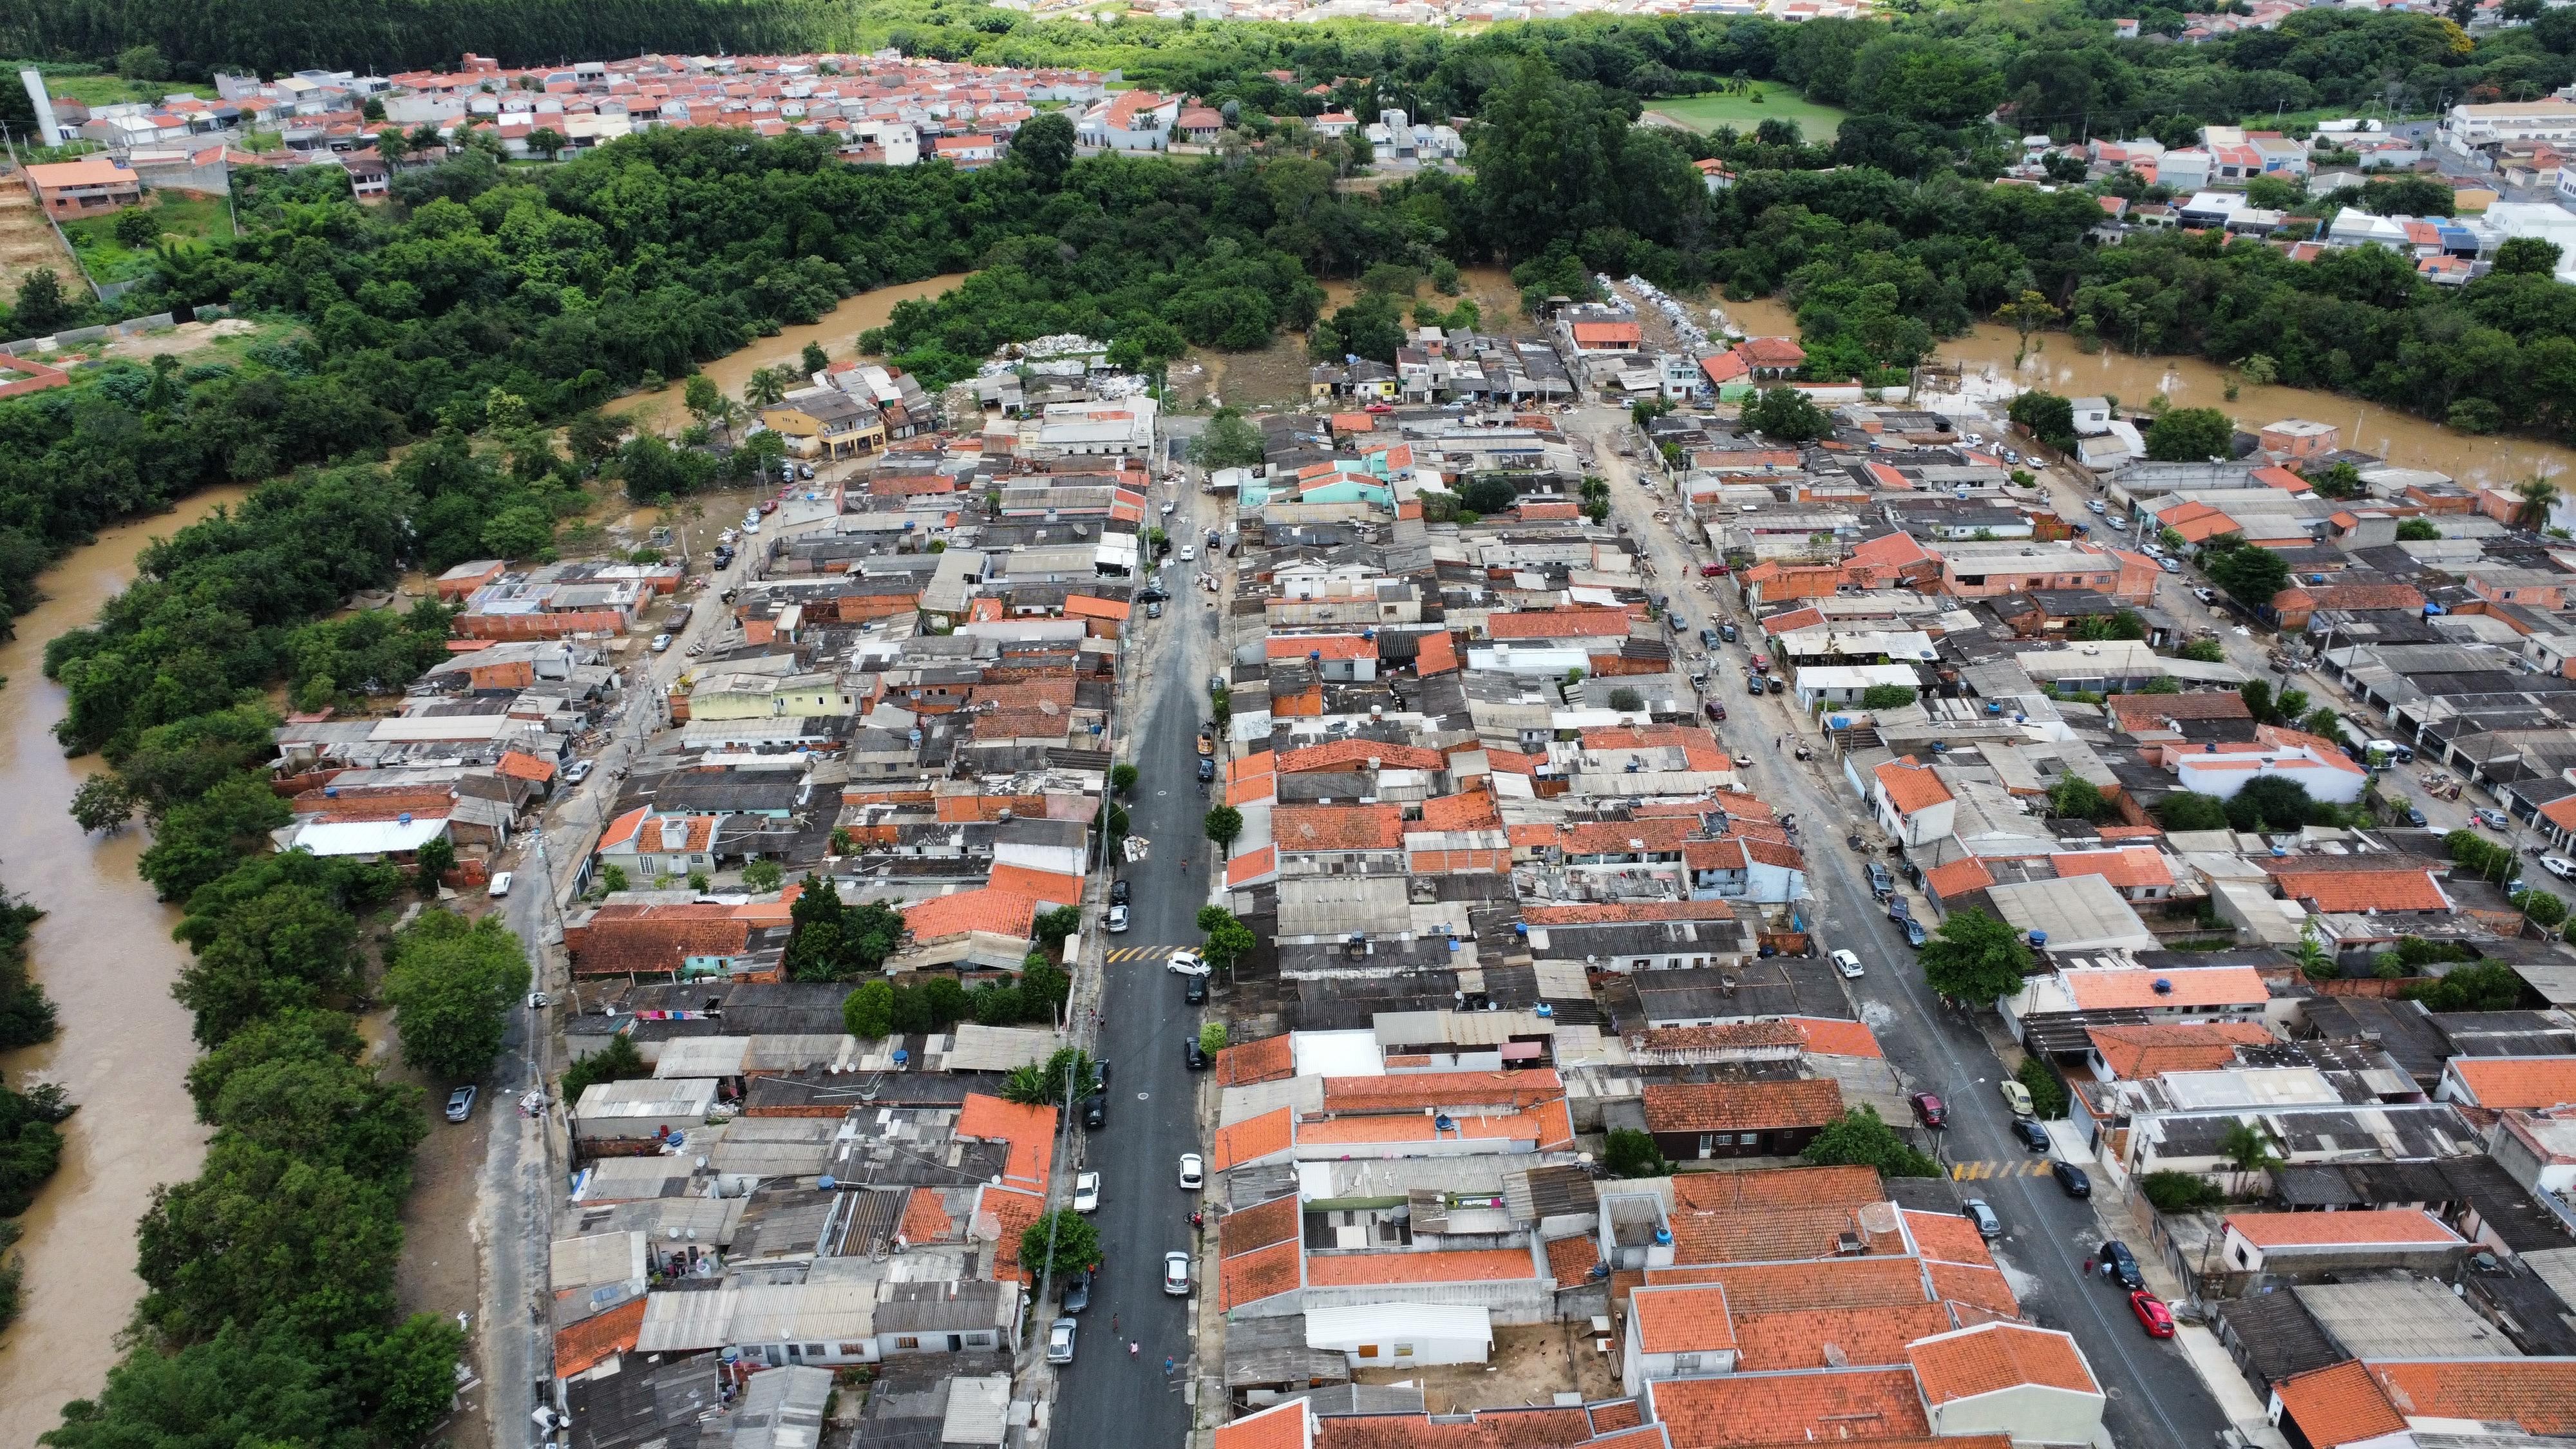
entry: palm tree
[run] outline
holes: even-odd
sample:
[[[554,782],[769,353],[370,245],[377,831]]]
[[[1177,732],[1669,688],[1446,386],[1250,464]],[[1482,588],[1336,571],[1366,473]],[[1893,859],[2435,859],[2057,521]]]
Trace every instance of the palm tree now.
[[[779,402],[785,394],[787,379],[780,367],[764,366],[751,373],[744,384],[744,401],[754,407],[765,407]]]
[[[2544,477],[2534,477],[2517,486],[2515,493],[2522,501],[2515,514],[2516,525],[2531,531],[2538,531],[2546,525],[2552,509],[2561,496],[2556,486]]]

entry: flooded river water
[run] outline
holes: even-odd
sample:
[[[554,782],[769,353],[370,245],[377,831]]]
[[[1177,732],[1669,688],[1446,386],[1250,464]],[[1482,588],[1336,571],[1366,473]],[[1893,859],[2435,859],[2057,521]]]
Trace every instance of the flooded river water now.
[[[186,953],[168,934],[178,918],[135,873],[136,860],[148,841],[138,827],[103,840],[83,835],[65,811],[75,787],[100,765],[95,757],[67,761],[50,732],[63,710],[63,691],[42,676],[46,640],[92,621],[103,602],[131,582],[140,550],[248,491],[230,486],[198,493],[173,512],[108,530],[42,577],[47,602],[16,622],[16,639],[0,645],[0,827],[0,882],[47,913],[32,933],[31,968],[59,1008],[56,1040],[0,1057],[0,1067],[14,1083],[36,1078],[61,1082],[80,1109],[65,1125],[67,1145],[61,1167],[23,1219],[24,1294],[19,1319],[0,1336],[0,1445],[24,1446],[58,1423],[64,1401],[96,1394],[141,1286],[134,1273],[134,1226],[155,1185],[194,1175],[204,1139],[181,1079],[195,1052],[188,1015],[168,993]]]
[[[745,381],[760,367],[786,364],[799,375],[793,386],[807,386],[795,365],[808,341],[822,346],[836,363],[853,357],[858,334],[886,324],[894,307],[909,299],[938,296],[962,281],[965,274],[951,274],[864,292],[843,301],[814,324],[787,328],[775,337],[760,338],[738,352],[704,365],[701,370],[731,399],[740,402]],[[606,410],[628,414],[638,427],[674,431],[688,421],[682,405],[683,382],[676,381],[655,392],[631,396],[609,404]]]
[[[1981,323],[1964,336],[1939,343],[1938,361],[1960,366],[1965,392],[1979,399],[2003,399],[2022,389],[2041,388],[2067,396],[2111,395],[2125,408],[2139,408],[2161,392],[2177,406],[2214,407],[2227,412],[2246,432],[2291,417],[2338,426],[2342,445],[2372,452],[2397,465],[2438,471],[2465,484],[2509,488],[2536,475],[2558,479],[2562,488],[2576,489],[2576,450],[2521,438],[2472,436],[2387,407],[2319,390],[2240,383],[2236,400],[2227,399],[2227,372],[2201,358],[2139,356],[2108,351],[2085,355],[2065,333],[2036,333],[2016,366],[2023,340],[2011,328]],[[1751,335],[1797,335],[1794,317],[1786,305],[1769,300],[1720,303],[1729,320]]]

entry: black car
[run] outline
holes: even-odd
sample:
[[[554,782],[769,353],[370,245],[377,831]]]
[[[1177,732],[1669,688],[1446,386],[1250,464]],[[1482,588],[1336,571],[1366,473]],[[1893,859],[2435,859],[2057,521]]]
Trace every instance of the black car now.
[[[1107,1095],[1105,1091],[1096,1091],[1084,1099],[1082,1111],[1083,1125],[1087,1130],[1099,1130],[1105,1127]]]
[[[1192,973],[1185,978],[1185,1003],[1192,1005],[1204,1005],[1208,998],[1207,975]]]
[[[1748,693],[1758,696],[1766,692],[1764,677],[1759,674],[1747,674],[1747,685]]]
[[[2143,1278],[2136,1259],[2123,1243],[2117,1240],[2105,1241],[2097,1256],[2098,1268],[2102,1275],[2115,1281],[2124,1289],[2133,1291],[2144,1287]]]
[[[2012,1124],[2012,1133],[2029,1151],[2043,1153],[2050,1151],[2051,1143],[2046,1129],[2037,1122],[2026,1118],[2016,1118]]]
[[[1148,603],[1167,602],[1171,595],[1158,587],[1150,586],[1134,595],[1135,602]]]
[[[1211,1057],[1202,1049],[1197,1038],[1184,1038],[1185,1052],[1185,1068],[1191,1071],[1206,1070],[1211,1064]]]
[[[1077,1270],[1066,1278],[1061,1297],[1062,1311],[1066,1314],[1079,1314],[1089,1307],[1092,1287],[1092,1276],[1088,1270]]]
[[[1110,888],[1110,905],[1131,905],[1131,884],[1126,878],[1114,879]]]
[[[1197,763],[1197,778],[1202,782],[1212,782],[1215,777],[1215,761],[1209,756],[1199,756]]]
[[[1719,636],[1714,629],[1703,628],[1698,635],[1703,648],[1715,648],[1719,641]]]
[[[2050,1167],[2051,1174],[2068,1197],[2079,1199],[2088,1199],[2091,1192],[2089,1177],[2081,1168],[2061,1160],[2051,1162]]]

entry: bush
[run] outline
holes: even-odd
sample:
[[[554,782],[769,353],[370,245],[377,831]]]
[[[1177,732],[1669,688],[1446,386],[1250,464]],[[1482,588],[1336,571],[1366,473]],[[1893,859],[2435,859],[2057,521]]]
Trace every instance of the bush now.
[[[1211,1021],[1202,1024],[1199,1033],[1199,1044],[1202,1051],[1212,1056],[1226,1047],[1228,1043],[1228,1030],[1222,1022]]]
[[[1870,1165],[1887,1177],[1940,1177],[1940,1167],[1933,1159],[1905,1142],[1868,1105],[1846,1111],[1813,1139],[1801,1157],[1811,1165]]]
[[[748,862],[742,870],[743,885],[749,890],[758,893],[766,893],[779,890],[783,883],[783,870],[777,861],[762,859]]]
[[[1918,693],[1910,687],[1889,684],[1871,685],[1865,690],[1860,702],[1862,708],[1873,711],[1899,708],[1915,703]]]
[[[1671,1176],[1675,1170],[1674,1165],[1663,1157],[1650,1134],[1641,1130],[1622,1128],[1609,1131],[1603,1164],[1612,1177],[1626,1179]]]
[[[2069,1092],[2062,1078],[2048,1062],[2038,1057],[2026,1057],[2014,1077],[2030,1092],[2035,1116],[2044,1120],[2062,1119],[2068,1112]]]
[[[2170,794],[2158,803],[2154,812],[2165,829],[2173,831],[2222,830],[2230,827],[2225,801],[2210,795],[2184,791]]]
[[[2195,1174],[2179,1171],[2163,1170],[2145,1174],[2140,1180],[2142,1192],[2159,1212],[2173,1214],[2215,1207],[2224,1201],[2224,1195],[2218,1188]]]

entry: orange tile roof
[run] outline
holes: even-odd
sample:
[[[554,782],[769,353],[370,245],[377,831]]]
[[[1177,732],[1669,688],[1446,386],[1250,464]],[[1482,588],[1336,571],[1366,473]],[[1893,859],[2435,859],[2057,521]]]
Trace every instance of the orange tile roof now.
[[[1311,1442],[1308,1423],[1308,1406],[1302,1399],[1267,1408],[1220,1426],[1214,1432],[1213,1449],[1306,1449]]]
[[[915,938],[924,941],[971,931],[980,931],[1026,939],[1031,933],[1039,901],[1034,896],[988,886],[957,892],[908,907],[903,912],[906,925]]]
[[[1958,1214],[1906,1209],[1899,1210],[1920,1254],[1927,1259],[1986,1266],[1991,1266],[1994,1260],[1972,1221]]]
[[[1422,819],[1417,823],[1426,832],[1448,832],[1501,829],[1503,822],[1491,792],[1480,785],[1459,795],[1433,797],[1422,802]]]
[[[1300,1203],[1297,1195],[1289,1194],[1255,1206],[1225,1214],[1220,1223],[1220,1255],[1229,1258],[1261,1248],[1296,1239],[1299,1233]]]
[[[1807,1051],[1820,1055],[1849,1057],[1884,1058],[1884,1052],[1873,1032],[1863,1023],[1823,1018],[1802,1017],[1788,1019],[1788,1023],[1797,1030]]]
[[[1324,661],[1379,657],[1375,642],[1355,634],[1275,635],[1266,638],[1265,657],[1272,660],[1302,659],[1318,654]]]
[[[1232,858],[1227,862],[1226,873],[1229,886],[1248,884],[1273,873],[1278,869],[1278,848],[1274,845],[1268,845]]]
[[[2252,967],[2207,967],[2166,970],[2079,970],[2063,973],[2078,1010],[2096,1010],[2130,1007],[2180,1008],[2237,1005],[2262,1005],[2270,996],[2258,972]],[[2170,989],[2160,992],[2155,988],[2159,981],[2168,983]]]
[[[2034,1385],[2099,1396],[2102,1391],[2070,1336],[2057,1331],[2003,1323],[1990,1323],[1914,1344],[1910,1356],[1925,1399],[1937,1405],[2026,1385]]]
[[[1294,1238],[1222,1260],[1219,1273],[1220,1308],[1228,1310],[1301,1287],[1302,1248]]]
[[[1732,1311],[1741,1316],[1772,1315],[1809,1311],[1854,1311],[1924,1305],[1932,1302],[1920,1260],[1899,1256],[1863,1256],[1776,1263],[1732,1263],[1701,1266],[1649,1269],[1644,1276],[1649,1287],[1677,1283],[1715,1283],[1726,1287]]]
[[[636,1347],[647,1304],[646,1296],[640,1294],[626,1302],[557,1331],[554,1341],[554,1370],[564,1378],[582,1374],[616,1354],[632,1350]]]
[[[1436,771],[1445,768],[1448,757],[1434,749],[1362,739],[1347,739],[1275,753],[1272,768],[1281,773],[1348,771],[1358,768],[1398,769]]]
[[[2336,1449],[2340,1445],[2405,1430],[2405,1419],[2391,1406],[2366,1368],[2357,1361],[2346,1361],[2276,1381],[2272,1388],[2283,1406],[2284,1417],[2294,1422],[2312,1449]]]
[[[1900,813],[1910,815],[1953,799],[1952,794],[1929,766],[1920,766],[1908,758],[1879,765],[1874,773],[1889,801]]]
[[[1242,1086],[1283,1079],[1294,1075],[1292,1042],[1290,1036],[1284,1034],[1231,1045],[1217,1053],[1215,1077],[1220,1087]]]
[[[1209,1163],[1210,1170],[1223,1172],[1244,1164],[1285,1153],[1292,1147],[1292,1110],[1284,1107],[1219,1128],[1215,1137]]]
[[[2251,719],[2250,709],[2240,694],[2231,691],[2207,691],[2172,695],[2118,694],[2107,697],[2106,704],[2118,718],[2122,729],[2133,734],[2149,728],[2161,729],[2165,720]]]
[[[1733,1051],[1804,1046],[1805,1039],[1800,1030],[1785,1020],[1729,1022],[1686,1027],[1650,1028],[1643,1033],[1643,1048],[1655,1052]]]
[[[1644,1288],[1630,1294],[1630,1313],[1636,1321],[1642,1352],[1649,1354],[1712,1352],[1734,1348],[1736,1339],[1723,1286],[1711,1284]]]
[[[2486,1108],[2540,1110],[2576,1102],[2576,1056],[2493,1058],[2452,1057],[2448,1067],[2473,1094],[2475,1105]]]
[[[504,752],[494,766],[496,773],[508,777],[542,783],[553,779],[557,772],[554,763],[522,751],[510,750]]]
[[[1825,1125],[1842,1114],[1843,1100],[1839,1085],[1830,1079],[1791,1081],[1650,1084],[1644,1088],[1643,1105],[1650,1132],[1736,1131]]]
[[[1816,1167],[1773,1168],[1678,1176],[1671,1180],[1675,1205],[1680,1209],[1710,1211],[1785,1206],[1817,1206],[1846,1209],[1886,1199],[1877,1170],[1866,1166],[1840,1165]]]
[[[1802,365],[1806,355],[1800,343],[1788,337],[1752,337],[1738,344],[1735,349],[1759,367],[1797,367]]]
[[[1272,839],[1282,852],[1391,850],[1401,848],[1404,824],[1401,807],[1390,804],[1279,806],[1272,813]]]
[[[2475,1420],[2516,1424],[2531,1436],[2576,1434],[2576,1357],[2423,1361],[2370,1361],[2367,1366],[2389,1403],[2411,1417]]]
[[[1576,1233],[1544,1242],[1545,1252],[1556,1286],[1560,1288],[1578,1287],[1590,1281],[1601,1262],[1597,1240],[1590,1233]]]
[[[1526,1280],[1539,1276],[1527,1249],[1430,1251],[1309,1255],[1305,1263],[1306,1283],[1317,1287]]]
[[[997,862],[991,869],[987,882],[990,887],[1012,893],[1032,897],[1037,901],[1052,906],[1079,904],[1082,897],[1084,881],[1082,876],[1041,871],[1033,868]]]
[[[1641,329],[1639,324],[1631,322],[1590,322],[1573,324],[1571,329],[1577,344],[1598,342],[1641,341]]]
[[[1131,617],[1132,606],[1126,602],[1103,599],[1081,594],[1067,596],[1064,606],[1066,615],[1073,617],[1092,617],[1124,621]]]
[[[2464,1240],[2421,1209],[2389,1208],[2327,1212],[2256,1212],[2227,1214],[2222,1223],[2259,1248],[2344,1245],[2369,1246],[2396,1244],[2431,1245],[2461,1244]]]
[[[1643,1423],[1640,1405],[1633,1399],[1621,1399],[1587,1406],[1593,1429],[1596,1434],[1606,1434],[1640,1427]],[[1664,1444],[1664,1440],[1659,1436],[1653,1443]]]
[[[2060,879],[2081,875],[2099,875],[2112,887],[2123,889],[2174,885],[2174,877],[2162,852],[2151,846],[2125,846],[2116,848],[2051,854],[2049,858]]]
[[[937,1191],[927,1187],[915,1187],[908,1198],[899,1231],[904,1241],[914,1245],[948,1241],[955,1235],[956,1227]]]
[[[1910,1369],[1859,1370],[1771,1374],[1742,1374],[1651,1382],[1646,1393],[1655,1419],[1668,1427],[1675,1449],[1733,1449],[1737,1446],[1928,1437],[1929,1425]]]
[[[1294,1125],[1293,1136],[1297,1145],[1355,1145],[1474,1141],[1531,1141],[1539,1152],[1571,1147],[1572,1133],[1569,1105],[1560,1098],[1520,1112],[1498,1115],[1453,1117],[1445,1129],[1432,1114],[1419,1112],[1372,1116],[1352,1116]]]
[[[1024,1229],[1044,1216],[1044,1200],[1035,1193],[988,1187],[982,1196],[982,1210],[993,1217],[997,1231],[994,1254],[993,1276],[997,1279],[1029,1284],[1032,1279],[1020,1263],[1019,1246]]]
[[[1891,1254],[1902,1252],[1904,1243],[1893,1233],[1871,1233],[1852,1207],[1788,1205],[1752,1210],[1676,1213],[1671,1221],[1677,1263],[1686,1265],[1778,1261],[1825,1258],[1838,1253],[1844,1235],[1859,1234],[1868,1253]]]
[[[1420,1413],[1402,1413],[1319,1416],[1314,1449],[1557,1449],[1590,1443],[1591,1425],[1585,1409],[1545,1407],[1472,1410],[1434,1420]]]
[[[1948,900],[1995,885],[1995,878],[1983,861],[1976,857],[1968,856],[1924,872],[1925,885],[1941,898]]]
[[[953,1133],[956,1137],[1007,1142],[1011,1146],[1004,1170],[1005,1181],[1013,1185],[1042,1191],[1049,1177],[1059,1113],[1053,1106],[1015,1104],[998,1097],[969,1092],[964,1099]]]
[[[1737,1321],[1738,1371],[1749,1372],[1906,1364],[1908,1345],[1921,1338],[1956,1328],[1947,1306],[1928,1301],[1865,1310],[1825,1309],[1742,1315]]]
[[[1324,1080],[1323,1107],[1329,1113],[1398,1112],[1418,1117],[1425,1108],[1477,1105],[1507,1105],[1518,1110],[1561,1098],[1565,1094],[1561,1076],[1551,1068],[1522,1071],[1402,1073],[1370,1077],[1329,1077]]]
[[[2258,861],[2274,878],[2285,898],[2305,902],[2321,912],[2337,913],[2450,911],[2454,907],[2425,867],[2372,870],[2296,870],[2303,858],[2294,858],[2290,868],[2280,868],[2284,862]]]
[[[1420,641],[1416,661],[1416,673],[1418,677],[1428,677],[1457,670],[1460,666],[1454,637],[1444,630],[1425,634]]]
[[[1598,638],[1627,638],[1634,622],[1625,610],[1602,608],[1569,608],[1488,614],[1485,635],[1495,640]]]
[[[1937,1295],[1945,1300],[1977,1307],[2003,1317],[2017,1317],[2021,1311],[2018,1300],[1999,1268],[1933,1261],[1926,1266]]]
[[[2143,1079],[2174,1071],[2212,1070],[2233,1064],[2238,1046],[2262,1046],[2276,1039],[2261,1025],[2246,1022],[2214,1022],[2135,1025],[2095,1028],[2087,1032],[2095,1052],[2118,1079]]]

